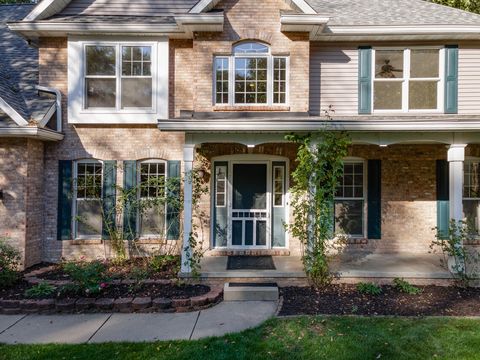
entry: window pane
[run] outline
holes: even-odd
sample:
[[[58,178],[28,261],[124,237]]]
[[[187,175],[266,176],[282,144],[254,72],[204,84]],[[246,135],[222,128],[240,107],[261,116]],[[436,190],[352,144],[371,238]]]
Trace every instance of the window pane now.
[[[411,50],[411,78],[435,78],[439,77],[439,50],[431,49],[422,49],[418,50],[414,49],[416,50]]]
[[[109,79],[87,78],[86,81],[86,108],[115,108],[116,104],[116,79]]]
[[[480,235],[480,200],[463,200],[463,207],[464,217],[470,234]]]
[[[437,109],[437,90],[438,82],[434,81],[411,81],[409,84],[409,109]]]
[[[101,201],[95,200],[77,200],[77,236],[82,237],[95,236],[100,236],[102,232],[102,218]]]
[[[266,222],[264,221],[257,221],[256,224],[256,245],[259,246],[265,246],[266,244]]]
[[[147,46],[141,47],[124,46],[122,49],[122,75],[127,76],[151,76],[151,47]]]
[[[335,201],[335,232],[340,232],[344,233],[348,235],[357,236],[363,236],[363,200],[352,200],[346,201]]]
[[[265,45],[258,43],[251,42],[247,43],[243,43],[235,46],[234,48],[234,52],[237,53],[268,53],[268,47]]]
[[[143,236],[152,235],[163,236],[165,232],[165,206],[157,206],[153,205],[146,208],[142,210],[141,218],[140,235]]]
[[[402,110],[402,82],[390,82],[374,82],[374,109],[379,110]]]
[[[152,108],[152,78],[123,78],[122,81],[122,108]]]
[[[404,65],[403,56],[404,52],[401,50],[377,50],[375,57],[375,78],[403,78],[403,73]]]
[[[108,75],[113,76],[116,74],[115,67],[116,69],[115,47],[111,46],[86,46],[86,75]]]

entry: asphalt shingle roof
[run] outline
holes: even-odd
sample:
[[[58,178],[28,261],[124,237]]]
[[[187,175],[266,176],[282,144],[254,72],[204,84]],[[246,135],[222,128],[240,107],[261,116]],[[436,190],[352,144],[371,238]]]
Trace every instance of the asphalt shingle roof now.
[[[328,25],[428,25],[480,25],[480,15],[441,5],[422,0],[306,0],[319,14],[324,14],[331,17]]]
[[[26,41],[9,30],[6,25],[9,22],[17,21],[23,19],[32,9],[34,5],[0,5],[0,97],[5,101],[26,120],[39,120],[48,110],[55,103],[55,99],[50,96],[39,96],[35,87],[38,83],[38,51],[35,47],[30,47]],[[0,112],[0,126],[7,126],[7,123],[11,125],[7,117],[4,113]]]

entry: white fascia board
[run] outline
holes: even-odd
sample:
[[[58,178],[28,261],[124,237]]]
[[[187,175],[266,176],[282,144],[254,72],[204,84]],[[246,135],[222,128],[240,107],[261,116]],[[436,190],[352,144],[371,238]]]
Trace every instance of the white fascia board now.
[[[0,128],[0,137],[19,137],[36,138],[41,140],[50,141],[59,141],[63,139],[64,135],[60,133],[46,129],[42,129],[35,127],[24,127],[20,128]]]
[[[2,98],[0,96],[0,109],[1,109],[16,123],[20,126],[27,126],[28,122],[13,108]]]
[[[441,34],[467,34],[480,33],[480,26],[468,25],[440,25],[396,25],[374,26],[370,25],[366,26],[355,26],[327,25],[324,33],[319,35],[380,35],[418,35]]]
[[[263,131],[267,132],[310,131],[326,128],[330,128],[336,130],[359,131],[402,131],[406,132],[425,131],[480,131],[480,121],[444,121],[440,122],[424,121],[335,121],[313,120],[293,120],[289,122],[253,120],[245,120],[240,123],[234,121],[204,120],[187,120],[173,119],[171,120],[159,120],[158,125],[159,129],[163,131],[179,131],[202,132],[218,131],[233,132],[240,131],[245,132],[250,132]]]
[[[174,20],[178,23],[178,28],[188,34],[190,34],[195,31],[202,32],[202,31],[215,32],[219,32],[223,31],[224,23],[224,13],[206,14],[194,14],[176,15]]]
[[[290,14],[281,15],[281,31],[286,32],[310,32],[312,38],[314,36],[318,33],[322,33],[323,29],[328,22],[330,18],[326,16],[318,15],[308,15]]]
[[[24,19],[24,21],[32,21],[44,19],[54,15],[62,10],[69,4],[71,0],[43,0],[36,6],[34,8]]]
[[[15,32],[19,33],[28,38],[30,36],[38,36],[38,34],[61,35],[65,36],[73,34],[77,35],[98,34],[111,34],[115,35],[132,34],[136,35],[140,34],[145,35],[166,35],[183,33],[176,24],[136,24],[100,23],[66,23],[46,22],[42,23],[36,22],[19,22],[8,24],[9,29]]]
[[[219,2],[219,0],[201,0],[188,12],[192,14],[197,14],[208,11],[215,7]],[[283,0],[290,6],[294,5],[298,8],[305,14],[316,14],[317,12],[304,0]],[[258,4],[261,6],[261,3]]]

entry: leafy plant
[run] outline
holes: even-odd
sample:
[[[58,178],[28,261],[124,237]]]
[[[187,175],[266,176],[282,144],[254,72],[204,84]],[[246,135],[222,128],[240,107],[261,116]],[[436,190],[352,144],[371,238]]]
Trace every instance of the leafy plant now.
[[[178,260],[179,260],[178,256],[172,255],[155,255],[149,260],[148,265],[149,269],[154,272],[157,273],[164,271],[170,267],[178,268],[179,264]]]
[[[107,286],[106,267],[103,262],[97,261],[87,262],[81,261],[83,262],[68,262],[63,264],[63,269],[72,279],[75,283],[85,295],[95,295],[99,293]]]
[[[66,284],[58,288],[57,296],[61,297],[64,296],[70,296],[74,297],[76,296],[83,295],[84,293],[83,289],[77,284],[69,283],[71,284]]]
[[[0,289],[4,289],[13,286],[19,279],[19,274],[17,270],[18,266],[20,262],[20,254],[14,247],[7,243],[7,238],[0,238]]]
[[[414,286],[407,281],[403,279],[399,278],[395,278],[393,281],[394,287],[399,291],[408,294],[413,295],[417,295],[423,292],[423,290],[415,286]]]
[[[298,144],[296,169],[293,173],[294,185],[291,189],[291,203],[293,215],[293,222],[286,226],[293,236],[299,239],[303,245],[303,262],[306,273],[313,284],[317,286],[324,286],[331,282],[332,278],[330,271],[329,264],[333,256],[337,255],[344,245],[345,237],[341,236],[336,237],[334,233],[334,196],[343,172],[343,159],[347,154],[348,147],[351,142],[346,133],[342,132],[325,130],[314,134],[309,134],[305,136],[289,135],[286,139]]]
[[[471,230],[467,223],[463,221],[456,221],[452,219],[449,224],[448,234],[441,233],[438,228],[434,228],[436,231],[436,239],[431,243],[430,248],[434,251],[439,248],[443,255],[441,262],[442,267],[448,270],[459,286],[469,286],[471,280],[475,278],[480,260],[480,255],[474,249],[470,249],[465,245],[471,238]]]
[[[480,14],[480,2],[477,0],[429,0],[435,3],[449,6],[476,13]]]
[[[379,286],[373,283],[365,283],[361,282],[357,284],[357,289],[361,294],[374,295],[376,296],[381,294],[383,289]]]
[[[55,293],[56,289],[56,287],[44,281],[37,284],[26,290],[24,294],[26,298],[46,298]]]

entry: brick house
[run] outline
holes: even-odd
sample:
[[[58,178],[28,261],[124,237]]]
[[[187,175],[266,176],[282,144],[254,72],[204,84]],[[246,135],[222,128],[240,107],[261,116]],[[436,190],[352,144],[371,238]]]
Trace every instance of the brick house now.
[[[9,233],[10,240],[22,251],[24,265],[82,256],[101,257],[108,243],[98,199],[112,194],[107,185],[130,187],[148,179],[182,176],[199,166],[195,155],[200,152],[207,160],[201,165],[210,189],[199,204],[208,216],[201,219],[206,257],[230,254],[271,254],[281,256],[300,256],[302,247],[282,226],[290,220],[289,189],[297,148],[284,140],[287,133],[316,131],[327,126],[348,131],[353,141],[335,204],[335,228],[349,235],[349,250],[359,252],[425,254],[435,236],[435,227],[445,230],[450,219],[466,219],[477,235],[480,226],[480,16],[420,0],[266,0],[260,3],[252,0],[103,1],[95,0],[44,0],[37,5],[1,6],[2,20],[0,53],[10,59],[8,73],[22,74],[21,66],[35,67],[27,85],[20,76],[0,81],[0,190],[0,234]],[[162,241],[173,241],[184,257],[192,224],[192,186],[188,178],[184,183],[184,208],[181,226],[166,208],[159,215],[125,216],[117,226],[135,228],[133,236],[144,248],[153,249]],[[94,189],[72,185],[84,178],[93,179]],[[11,82],[21,85],[16,97],[8,87]],[[77,219],[87,214],[87,225]],[[184,263],[182,272],[191,270]],[[331,118],[324,112],[332,108]]]

